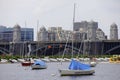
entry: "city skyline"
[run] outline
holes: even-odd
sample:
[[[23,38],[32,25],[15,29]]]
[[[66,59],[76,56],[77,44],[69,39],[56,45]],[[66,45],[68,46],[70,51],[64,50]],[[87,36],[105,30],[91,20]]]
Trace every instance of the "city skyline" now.
[[[119,19],[120,13],[120,1],[118,0],[0,0],[0,13],[1,11],[0,20],[0,25],[8,26],[13,27],[17,22],[21,27],[25,27],[25,23],[26,21],[26,26],[30,26],[30,27],[35,29],[34,33],[35,35],[34,40],[36,40],[37,26],[37,20],[39,20],[39,29],[43,24],[46,28],[51,27],[57,27],[59,26],[64,28],[62,29],[72,30],[73,28],[72,20],[73,16],[73,6],[75,2],[76,4],[76,13],[75,22],[87,21],[91,21],[92,20],[98,22],[98,27],[102,29],[108,37],[109,39],[110,31],[110,26],[112,23],[116,23],[118,26],[118,30],[119,38],[120,40],[120,17]]]

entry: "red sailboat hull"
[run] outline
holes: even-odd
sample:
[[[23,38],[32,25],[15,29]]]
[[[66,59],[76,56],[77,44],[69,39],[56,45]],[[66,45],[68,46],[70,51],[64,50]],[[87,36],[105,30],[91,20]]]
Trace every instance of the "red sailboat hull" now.
[[[21,62],[22,66],[30,66],[34,63],[28,62],[22,62],[22,64]]]

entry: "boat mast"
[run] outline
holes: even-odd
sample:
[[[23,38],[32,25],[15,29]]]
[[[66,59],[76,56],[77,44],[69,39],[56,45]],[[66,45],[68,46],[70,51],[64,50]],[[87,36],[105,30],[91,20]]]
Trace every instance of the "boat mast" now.
[[[24,49],[25,53],[25,56],[28,57],[29,57],[27,53],[27,31],[26,33],[27,30],[26,29],[27,25],[25,20],[25,32],[24,41],[24,45],[25,49],[24,47],[25,51]]]
[[[76,4],[74,2],[74,6],[73,15],[73,26],[74,28],[75,16],[75,12]],[[73,38],[74,30],[72,33],[72,59],[73,57]]]
[[[38,46],[38,42],[39,40],[38,36],[38,32],[39,20],[37,20],[37,42],[36,49],[37,51]],[[36,59],[38,55],[37,56],[38,52],[37,54],[38,50],[37,52],[36,50]]]

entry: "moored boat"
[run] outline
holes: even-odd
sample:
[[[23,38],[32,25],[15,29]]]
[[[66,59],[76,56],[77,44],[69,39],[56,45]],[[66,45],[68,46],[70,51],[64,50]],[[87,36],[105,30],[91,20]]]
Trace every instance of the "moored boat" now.
[[[96,72],[93,70],[72,70],[66,69],[64,70],[59,70],[59,71],[62,77],[63,76],[73,76],[86,75],[91,75]]]
[[[0,63],[8,63],[8,60],[4,59],[2,59],[1,58]]]
[[[93,75],[91,74],[95,73],[95,71],[91,69],[90,65],[84,64],[72,59],[72,60],[69,66],[69,69],[60,69],[59,71],[61,76],[72,76],[85,75]]]
[[[97,60],[95,59],[97,58],[91,57],[89,61],[89,65],[92,67],[95,67],[97,64]]]
[[[113,55],[109,60],[110,63],[120,63],[120,55]]]
[[[22,62],[21,63],[22,66],[31,66],[34,62],[34,60],[30,58],[31,59],[25,60]]]
[[[47,66],[45,62],[41,60],[37,60],[39,61],[35,61],[34,64],[31,65],[31,68],[34,69],[46,69],[47,67]]]
[[[21,63],[23,67],[24,66],[31,66],[33,63],[29,61],[25,61]]]
[[[89,63],[91,67],[95,67],[97,64],[98,63],[93,61]]]

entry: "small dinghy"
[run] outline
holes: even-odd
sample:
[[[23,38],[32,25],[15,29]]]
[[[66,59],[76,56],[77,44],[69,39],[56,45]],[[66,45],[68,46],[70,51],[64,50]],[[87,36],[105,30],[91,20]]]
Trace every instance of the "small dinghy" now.
[[[35,69],[46,69],[47,67],[46,63],[45,62],[41,60],[37,60],[37,62],[36,60],[32,66],[31,64],[31,68],[34,70]]]
[[[21,63],[22,66],[30,66],[35,62],[31,59],[25,59],[27,60],[23,60]]]
[[[91,67],[95,67],[97,64],[98,63],[93,61],[89,63]]]
[[[84,64],[72,59],[72,60],[69,66],[69,69],[63,69],[59,70],[61,76],[72,76],[85,75],[93,75],[91,74],[95,73],[95,71],[91,69],[90,65]]]
[[[90,59],[89,63],[91,67],[95,67],[97,64],[96,58],[92,57],[90,57]]]
[[[25,61],[21,63],[23,67],[24,66],[32,66],[30,65],[34,64],[29,61]]]

